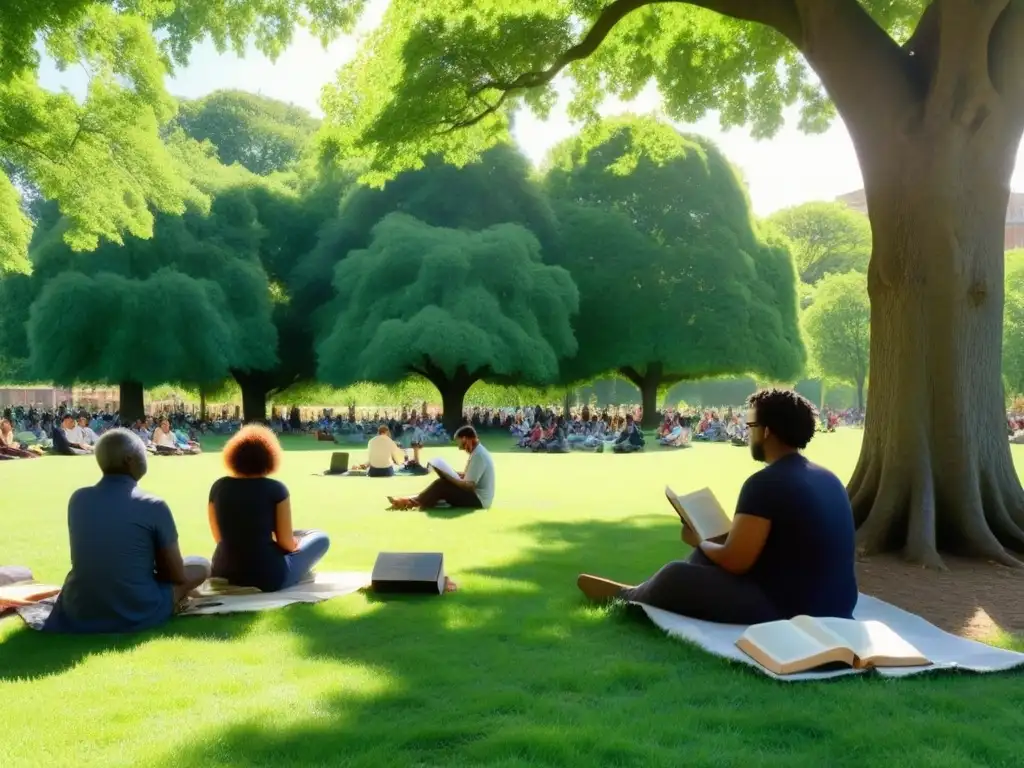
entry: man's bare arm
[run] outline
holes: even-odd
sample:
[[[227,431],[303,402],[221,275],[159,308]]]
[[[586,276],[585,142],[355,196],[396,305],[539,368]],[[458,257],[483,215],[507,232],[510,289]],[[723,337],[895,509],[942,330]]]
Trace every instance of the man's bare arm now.
[[[734,518],[730,531],[724,543],[719,543],[707,540],[700,543],[700,548],[707,557],[725,570],[741,576],[753,567],[764,548],[771,526],[771,521],[765,518],[749,515],[737,514]]]
[[[179,585],[186,584],[186,577],[183,560],[178,543],[174,543],[156,551],[156,577],[158,581]]]

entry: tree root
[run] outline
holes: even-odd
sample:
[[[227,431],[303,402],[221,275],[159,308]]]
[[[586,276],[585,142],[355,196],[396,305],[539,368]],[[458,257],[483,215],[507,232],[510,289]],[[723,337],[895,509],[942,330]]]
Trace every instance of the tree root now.
[[[1013,568],[1024,566],[1007,548],[1024,553],[1024,491],[1015,475],[1010,477],[998,468],[974,469],[966,468],[951,475],[937,474],[930,451],[919,452],[911,465],[880,452],[862,457],[848,487],[857,529],[857,551],[859,556],[879,554],[901,547],[906,560],[935,570],[947,570],[938,546]]]

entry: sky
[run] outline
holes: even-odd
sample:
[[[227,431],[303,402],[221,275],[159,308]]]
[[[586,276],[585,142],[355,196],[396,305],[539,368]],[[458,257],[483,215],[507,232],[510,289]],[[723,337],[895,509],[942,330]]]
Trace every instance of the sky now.
[[[680,129],[709,136],[741,171],[747,183],[755,214],[765,216],[779,209],[814,200],[829,200],[862,187],[862,179],[853,145],[841,120],[837,119],[826,134],[806,135],[797,130],[795,113],[781,131],[771,140],[755,140],[743,129],[720,130],[716,116],[709,115],[695,125],[678,125]],[[232,53],[218,54],[211,43],[200,44],[194,51],[188,67],[177,70],[167,84],[171,93],[180,98],[197,98],[219,89],[242,89],[301,106],[320,117],[320,89],[333,79],[338,69],[355,55],[360,37],[375,26],[383,12],[384,0],[375,0],[353,35],[338,39],[326,49],[300,29],[292,45],[274,62],[252,49],[242,59]],[[513,134],[521,149],[536,164],[540,164],[551,147],[577,130],[566,117],[564,98],[547,121],[540,121],[527,111],[516,117]],[[65,87],[80,95],[85,92],[85,76],[79,69],[60,74],[52,65],[45,62],[40,75],[44,86],[55,89]],[[601,111],[608,115],[627,111],[647,113],[658,109],[659,94],[651,88],[633,103],[609,102]],[[1013,190],[1024,190],[1024,151],[1020,151],[1012,184]]]

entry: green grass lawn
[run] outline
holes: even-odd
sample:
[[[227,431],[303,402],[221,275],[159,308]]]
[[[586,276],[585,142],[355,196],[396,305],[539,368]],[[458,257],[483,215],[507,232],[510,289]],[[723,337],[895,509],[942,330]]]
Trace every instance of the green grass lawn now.
[[[699,446],[689,451],[627,455],[498,455],[498,504],[493,510],[467,515],[384,512],[383,495],[415,492],[424,479],[324,478],[327,450],[290,450],[280,476],[291,488],[297,526],[326,528],[334,540],[323,570],[369,570],[380,550],[442,550],[461,592],[439,598],[377,598],[362,594],[260,614],[177,619],[161,630],[134,637],[57,638],[25,630],[17,619],[0,622],[0,766],[349,766],[754,766],[1019,766],[1024,717],[1022,676],[947,676],[894,682],[864,677],[817,684],[781,684],[690,648],[621,609],[587,607],[573,583],[581,569],[637,581],[683,552],[677,520],[663,499],[662,486],[711,485],[728,508],[754,466],[747,451],[729,446]],[[59,582],[67,569],[66,502],[71,490],[97,479],[91,459],[49,458],[31,462],[0,462],[0,562],[31,566],[40,580]],[[221,474],[219,455],[153,460],[144,487],[170,501],[185,554],[211,554],[205,507],[209,485]],[[860,434],[850,431],[816,438],[809,454],[847,477],[854,467]],[[454,450],[445,448],[445,458],[462,465]]]

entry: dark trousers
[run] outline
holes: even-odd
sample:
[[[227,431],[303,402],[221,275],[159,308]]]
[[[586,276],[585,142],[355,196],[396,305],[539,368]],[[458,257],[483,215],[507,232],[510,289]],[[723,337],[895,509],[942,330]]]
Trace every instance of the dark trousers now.
[[[621,597],[625,600],[642,603],[674,613],[712,622],[747,625],[788,618],[780,613],[757,584],[747,577],[733,574],[716,565],[698,547],[686,561],[675,561],[666,565],[645,582],[633,588],[623,590]]]
[[[435,508],[439,502],[444,501],[454,508],[471,509],[481,509],[482,505],[475,493],[456,486],[444,478],[439,478],[433,482],[417,496],[420,508],[425,509]]]

